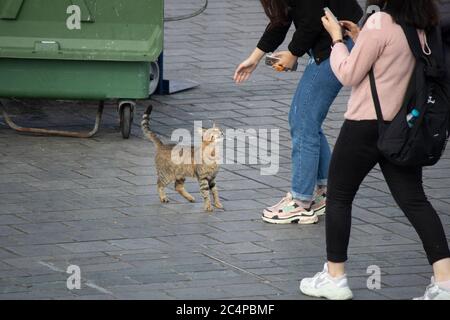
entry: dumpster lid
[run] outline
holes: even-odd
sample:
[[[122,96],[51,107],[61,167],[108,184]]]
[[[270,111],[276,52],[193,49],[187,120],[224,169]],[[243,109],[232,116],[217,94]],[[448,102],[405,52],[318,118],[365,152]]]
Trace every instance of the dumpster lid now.
[[[0,58],[55,59],[121,61],[155,61],[162,51],[163,41],[163,0],[37,0],[1,0],[0,5]]]

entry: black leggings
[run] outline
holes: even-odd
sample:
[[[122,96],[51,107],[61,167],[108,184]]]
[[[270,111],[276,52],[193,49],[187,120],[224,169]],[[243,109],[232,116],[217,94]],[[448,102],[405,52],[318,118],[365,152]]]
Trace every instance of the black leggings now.
[[[442,259],[450,257],[450,252],[442,224],[436,212],[426,197],[422,183],[422,167],[410,168],[397,166],[387,161],[377,149],[378,129],[376,121],[354,121],[346,120],[342,128],[334,150],[330,166],[328,189],[326,224],[327,256],[329,261],[337,263],[346,262],[351,226],[351,217],[352,203],[361,183],[372,169],[378,163],[394,198],[417,232],[421,239],[429,261],[432,264]]]

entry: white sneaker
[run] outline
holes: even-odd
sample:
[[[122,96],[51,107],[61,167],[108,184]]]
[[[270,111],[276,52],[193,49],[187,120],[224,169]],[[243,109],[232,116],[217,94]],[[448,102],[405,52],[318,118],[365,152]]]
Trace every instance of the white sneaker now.
[[[434,277],[431,278],[431,283],[426,289],[424,296],[412,299],[415,300],[450,300],[450,291],[448,291],[439,287],[439,286],[435,284]]]
[[[353,298],[353,294],[349,287],[346,275],[336,279],[332,277],[328,272],[328,266],[326,262],[323,271],[318,273],[312,278],[305,278],[301,281],[300,286],[300,290],[303,294],[314,297],[330,299],[331,300],[349,300]]]

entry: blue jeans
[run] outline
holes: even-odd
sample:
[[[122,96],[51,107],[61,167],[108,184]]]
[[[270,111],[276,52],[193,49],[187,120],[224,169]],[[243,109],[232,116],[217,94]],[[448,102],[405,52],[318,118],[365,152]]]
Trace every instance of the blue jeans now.
[[[314,59],[311,57],[299,84],[293,99],[289,115],[289,120],[292,142],[292,194],[295,199],[306,201],[312,201],[316,185],[327,185],[329,165],[331,157],[331,151],[327,139],[322,130],[322,125],[332,104],[342,87],[341,83],[336,78],[331,68],[329,59],[325,60],[319,65],[316,64]],[[352,42],[347,45],[351,48]]]

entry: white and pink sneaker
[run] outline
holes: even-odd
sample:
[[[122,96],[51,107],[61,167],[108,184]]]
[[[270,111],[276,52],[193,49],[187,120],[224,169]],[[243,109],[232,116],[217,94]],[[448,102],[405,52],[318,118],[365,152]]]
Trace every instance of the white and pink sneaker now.
[[[309,208],[304,208],[301,202],[294,199],[293,200],[289,193],[280,203],[273,207],[268,210],[269,208],[264,211],[262,218],[265,222],[275,224],[288,224],[292,223],[305,224],[313,224],[318,222],[318,218],[314,211]]]

